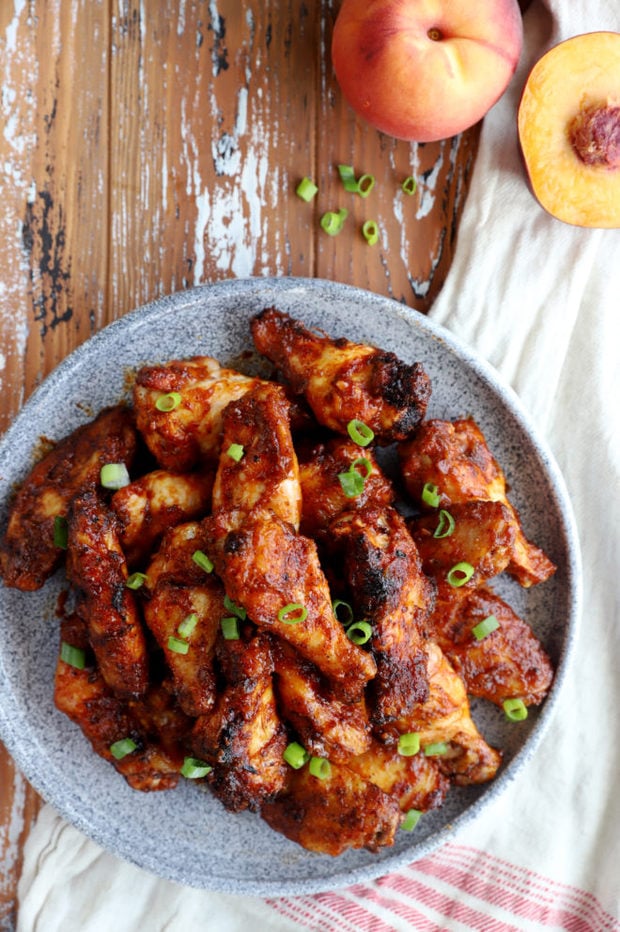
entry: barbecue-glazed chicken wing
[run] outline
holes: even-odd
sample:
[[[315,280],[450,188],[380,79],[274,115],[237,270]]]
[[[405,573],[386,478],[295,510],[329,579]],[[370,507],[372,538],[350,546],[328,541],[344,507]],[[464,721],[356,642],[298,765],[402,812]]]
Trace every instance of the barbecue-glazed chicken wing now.
[[[396,748],[373,741],[371,747],[361,755],[349,759],[348,766],[366,780],[375,784],[387,794],[398,801],[400,807],[403,812],[414,809],[424,812],[442,806],[450,787],[450,781],[442,772],[436,759],[420,753],[410,756],[401,755]]]
[[[224,603],[225,594],[221,581],[212,573],[207,573],[192,557],[198,551],[204,552],[206,545],[205,534],[201,524],[188,522],[167,531],[158,550],[146,570],[146,581],[147,598],[144,604],[144,619],[164,654],[173,678],[174,689],[180,706],[187,715],[196,717],[211,712],[216,700],[217,688],[215,664],[215,645],[222,618],[229,614]]]
[[[343,549],[345,573],[358,618],[367,620],[372,626],[371,647],[377,666],[377,674],[371,686],[372,700],[371,719],[379,732],[385,724],[406,715],[416,704],[428,696],[425,647],[422,632],[434,598],[433,588],[422,571],[422,565],[415,545],[400,514],[393,508],[377,508],[373,505],[343,514],[331,527],[334,538]]]
[[[209,779],[212,790],[228,810],[237,811],[248,808],[255,811],[266,801],[278,794],[284,785],[287,769],[283,756],[288,737],[278,715],[272,682],[273,662],[269,636],[259,632],[248,640],[243,637],[222,642],[218,653],[227,685],[219,694],[215,710],[209,715],[200,717],[195,724],[192,745],[196,753],[214,767]]]
[[[119,518],[120,542],[130,567],[142,565],[159,542],[166,529],[207,514],[210,510],[214,475],[208,472],[180,474],[155,469],[112,494],[110,505]]]
[[[401,821],[401,813],[398,802],[344,764],[331,764],[331,774],[323,780],[313,776],[307,766],[290,772],[287,789],[273,801],[262,807],[261,815],[272,828],[310,851],[336,856],[350,848],[366,848],[372,851],[393,844],[396,831]]]
[[[159,465],[172,471],[187,472],[199,463],[213,461],[219,453],[222,411],[229,402],[240,397],[259,381],[222,366],[212,357],[193,357],[185,360],[174,360],[162,365],[145,366],[138,372],[134,388],[134,403],[138,428]],[[158,399],[160,406],[169,400],[171,410],[158,410]]]
[[[371,346],[351,342],[343,338],[335,340],[310,330],[289,316],[273,308],[268,308],[255,317],[250,325],[256,348],[278,367],[295,393],[304,395],[318,422],[340,434],[346,435],[348,422],[359,419],[374,432],[377,442],[385,444],[404,439],[418,426],[425,414],[431,390],[429,378],[419,363],[407,365],[394,355]]]
[[[426,482],[435,485],[440,496],[439,508],[448,509],[455,503],[476,500],[489,500],[502,502],[510,510],[515,529],[515,538],[508,570],[522,586],[527,587],[548,579],[555,570],[555,566],[541,550],[525,538],[518,515],[508,499],[504,474],[490,452],[480,428],[471,418],[454,421],[428,420],[412,438],[401,445],[399,450],[402,472],[408,492],[416,502],[421,502],[422,490]]]
[[[64,550],[54,543],[54,526],[56,517],[66,517],[71,500],[82,491],[96,486],[99,481],[101,467],[107,463],[123,463],[129,467],[135,455],[136,437],[132,416],[129,409],[119,406],[105,410],[91,422],[80,427],[58,443],[33,469],[22,485],[11,507],[6,532],[0,548],[0,569],[5,585],[28,591],[39,589],[64,560]]]

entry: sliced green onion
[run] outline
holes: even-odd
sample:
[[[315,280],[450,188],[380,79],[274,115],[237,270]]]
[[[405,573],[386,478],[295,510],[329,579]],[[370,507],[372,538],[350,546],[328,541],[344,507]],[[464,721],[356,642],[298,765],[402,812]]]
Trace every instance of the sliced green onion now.
[[[374,433],[372,429],[359,419],[352,419],[347,425],[347,432],[352,441],[358,445],[364,447],[368,446],[374,438]]]
[[[346,472],[337,474],[343,491],[346,497],[351,498],[359,496],[362,492],[366,481],[372,472],[372,465],[368,459],[360,457],[354,460]],[[362,475],[356,467],[363,466],[365,470],[365,475]]]
[[[369,174],[363,174],[358,180],[358,188],[357,193],[364,198],[368,196],[375,185],[375,179],[373,175]]]
[[[188,641],[172,636],[168,638],[167,644],[168,648],[171,652],[183,655],[187,654],[189,650],[189,645]]]
[[[214,565],[210,558],[201,550],[196,550],[192,555],[192,559],[201,569],[210,574],[214,569]]]
[[[417,733],[407,733],[400,735],[398,742],[398,753],[403,756],[412,756],[418,753],[420,749],[420,735]]]
[[[487,637],[491,633],[495,630],[500,627],[499,622],[495,616],[492,613],[472,628],[472,633],[477,640],[480,641]]]
[[[372,635],[372,627],[367,621],[358,621],[349,626],[346,631],[347,638],[357,645],[362,645],[368,642]]]
[[[127,588],[133,590],[137,590],[143,586],[147,582],[148,578],[147,575],[141,572],[135,572],[128,576],[125,584]]]
[[[413,176],[408,176],[402,183],[401,187],[403,192],[408,195],[413,195],[417,189],[417,182]]]
[[[245,608],[239,605],[229,598],[229,596],[225,594],[223,602],[225,609],[244,621],[247,615]]]
[[[75,668],[81,670],[85,669],[86,661],[86,657],[85,650],[71,645],[66,642],[62,641],[60,651],[60,657],[62,661]]]
[[[283,759],[294,769],[301,769],[310,758],[310,756],[306,750],[297,742],[293,742],[288,744],[283,753]]]
[[[455,588],[461,587],[469,581],[474,574],[475,570],[473,566],[467,562],[463,561],[454,565],[447,574],[446,578],[449,585]]]
[[[348,215],[348,211],[344,208],[336,212],[328,211],[320,218],[320,224],[323,230],[330,236],[334,236],[340,233],[344,225],[344,221]]]
[[[359,187],[355,175],[354,168],[351,166],[341,164],[337,166],[340,178],[346,191],[353,193],[358,193]]]
[[[231,443],[229,447],[226,452],[229,457],[238,463],[242,458],[244,454],[244,449],[242,445],[235,443]]]
[[[235,616],[227,616],[222,618],[220,623],[222,634],[225,640],[237,640],[240,638],[239,629],[239,618]]]
[[[308,177],[304,177],[299,183],[296,189],[296,193],[300,198],[306,202],[310,202],[314,198],[318,191],[317,185]]]
[[[111,754],[116,760],[120,760],[137,749],[137,744],[130,738],[123,738],[113,743],[109,749]]]
[[[422,815],[422,811],[414,809],[410,809],[405,815],[400,827],[405,831],[412,831],[418,823]]]
[[[455,521],[452,515],[447,510],[441,509],[438,514],[439,518],[438,524],[433,534],[433,538],[439,539],[451,536],[455,528]]]
[[[188,639],[193,632],[198,622],[198,617],[196,613],[191,613],[182,620],[177,629],[177,632],[181,638]]]
[[[311,757],[309,764],[309,771],[311,775],[321,780],[328,779],[331,774],[331,763],[325,758],[315,757]]]
[[[435,756],[442,756],[447,753],[449,748],[448,743],[444,742],[437,742],[428,744],[424,748],[424,753],[426,757]]]
[[[362,234],[369,245],[375,245],[379,240],[379,230],[375,221],[371,220],[364,221],[362,228]]]
[[[288,624],[294,624],[305,621],[309,611],[300,603],[289,603],[280,609],[277,616],[279,621]]]
[[[181,775],[188,779],[199,779],[205,776],[211,772],[213,768],[203,760],[191,757],[185,757],[183,765],[181,769]]]
[[[502,704],[506,718],[510,721],[515,722],[522,721],[526,719],[528,715],[528,710],[522,699],[505,699]]]
[[[343,624],[348,624],[352,622],[354,617],[353,607],[347,602],[343,600],[336,599],[332,603],[332,608],[335,618]]]
[[[68,543],[68,525],[67,518],[63,516],[55,516],[53,527],[53,540],[54,546],[60,549],[67,549]]]
[[[167,413],[172,411],[180,405],[182,399],[180,394],[176,392],[172,392],[158,396],[155,404],[156,409],[162,412]]]
[[[424,484],[421,497],[423,502],[431,507],[437,507],[441,497],[437,485],[429,482]]]
[[[130,483],[130,477],[125,463],[108,463],[101,467],[100,474],[100,484],[105,488],[113,490],[117,490],[126,486]]]

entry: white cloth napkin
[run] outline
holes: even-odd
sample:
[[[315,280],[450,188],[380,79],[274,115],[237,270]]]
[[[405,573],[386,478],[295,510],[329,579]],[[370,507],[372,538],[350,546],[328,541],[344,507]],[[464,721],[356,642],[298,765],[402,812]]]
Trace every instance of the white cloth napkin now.
[[[546,48],[571,35],[602,29],[620,31],[619,0],[537,0],[526,14],[526,45],[520,69],[508,92],[486,118],[453,266],[430,316],[458,334],[485,356],[516,389],[560,463],[575,510],[583,551],[585,579],[585,611],[569,676],[543,743],[517,782],[482,816],[434,854],[389,877],[335,893],[277,900],[225,896],[176,886],[117,860],[65,823],[49,806],[44,807],[27,841],[19,890],[18,932],[123,932],[196,929],[231,930],[255,929],[389,932],[393,930],[582,930],[588,932],[620,928],[620,798],[616,782],[620,769],[620,620],[618,606],[620,491],[620,231],[581,230],[552,219],[537,205],[526,185],[517,144],[515,118],[520,92],[528,70]]]

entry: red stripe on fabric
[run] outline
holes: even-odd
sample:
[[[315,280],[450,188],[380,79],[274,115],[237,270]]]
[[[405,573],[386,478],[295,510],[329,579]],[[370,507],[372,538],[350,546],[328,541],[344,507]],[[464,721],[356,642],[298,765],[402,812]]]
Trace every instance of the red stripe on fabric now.
[[[356,927],[364,932],[394,932],[393,928],[384,923],[381,919],[366,909],[361,903],[350,900],[337,893],[328,892],[316,894],[313,900],[327,904],[334,911],[353,921]],[[352,892],[354,888],[347,888]]]
[[[336,917],[333,911],[320,901],[310,897],[298,897],[290,899],[282,898],[275,900],[267,900],[268,904],[278,912],[303,924],[305,929],[314,930],[322,932],[347,932],[343,925],[343,917],[340,912]],[[347,928],[353,932],[372,932],[368,924],[352,924],[347,921]]]
[[[407,920],[411,928],[423,932],[437,932],[437,925],[412,905],[393,899],[389,899],[378,892],[374,887],[359,885],[349,888],[350,892],[356,896],[363,897]],[[390,932],[394,929],[390,927]],[[376,884],[380,885],[381,881]]]

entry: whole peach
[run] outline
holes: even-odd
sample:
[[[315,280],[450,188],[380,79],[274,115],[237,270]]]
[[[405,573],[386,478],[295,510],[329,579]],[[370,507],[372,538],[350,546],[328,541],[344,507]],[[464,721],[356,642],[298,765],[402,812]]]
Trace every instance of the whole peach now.
[[[337,17],[332,38],[332,59],[337,79],[344,96],[355,111],[369,123],[386,134],[403,139],[427,142],[455,135],[479,121],[506,90],[521,54],[523,35],[522,18],[517,0],[344,0]]]

